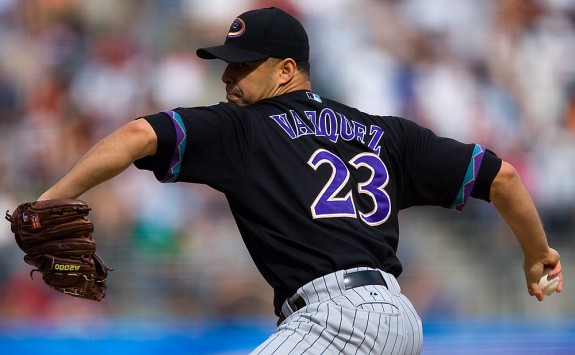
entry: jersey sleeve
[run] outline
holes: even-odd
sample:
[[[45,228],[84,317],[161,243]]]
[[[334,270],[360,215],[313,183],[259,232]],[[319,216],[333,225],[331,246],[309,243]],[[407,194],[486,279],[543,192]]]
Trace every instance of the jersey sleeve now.
[[[139,160],[134,163],[136,167],[153,171],[157,179],[162,182],[186,182],[205,183],[222,192],[231,193],[238,188],[246,171],[246,167],[248,147],[248,136],[246,126],[250,121],[243,118],[240,112],[229,105],[221,104],[208,107],[204,107],[189,109],[178,109],[144,117],[153,127],[158,137],[158,146],[156,154]]]
[[[501,168],[502,160],[495,153],[488,149],[487,148],[484,155],[478,172],[476,181],[471,192],[471,197],[477,198],[485,201],[490,202],[490,192],[491,184]]]
[[[492,152],[488,150],[483,146],[475,144],[463,181],[457,194],[456,198],[451,207],[454,210],[461,211],[470,196],[490,202],[490,190],[491,184],[500,169],[502,161]]]
[[[176,120],[181,117],[166,112],[145,116],[139,119],[146,119],[154,130],[158,139],[156,154],[145,157],[135,161],[134,164],[138,169],[152,171],[159,182],[171,182],[176,181],[179,175],[177,170],[181,163],[182,154],[177,155],[178,161],[174,162],[172,158],[175,156],[178,140],[185,143],[186,134],[185,129],[182,124]],[[178,136],[176,127],[178,127],[179,134]]]
[[[498,157],[483,146],[478,144],[465,144],[450,138],[436,136],[431,130],[422,127],[410,121],[401,121],[402,133],[405,137],[403,149],[405,153],[405,172],[401,208],[419,205],[435,205],[459,211],[463,209],[470,196],[489,201],[489,190],[493,179],[499,170],[501,161]]]

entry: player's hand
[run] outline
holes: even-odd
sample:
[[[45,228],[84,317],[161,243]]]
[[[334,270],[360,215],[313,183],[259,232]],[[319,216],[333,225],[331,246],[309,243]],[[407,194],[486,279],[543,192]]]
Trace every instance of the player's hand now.
[[[527,285],[529,295],[536,297],[539,301],[543,301],[545,296],[539,285],[539,281],[544,274],[544,273],[548,273],[550,277],[559,276],[559,283],[556,292],[561,292],[563,285],[563,278],[559,253],[551,247],[546,257],[542,260],[524,260],[524,269]]]

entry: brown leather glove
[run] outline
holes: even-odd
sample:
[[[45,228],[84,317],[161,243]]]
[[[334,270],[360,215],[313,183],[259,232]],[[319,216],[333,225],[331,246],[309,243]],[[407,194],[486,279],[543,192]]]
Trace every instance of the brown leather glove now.
[[[92,236],[94,227],[87,217],[91,209],[85,202],[73,199],[56,199],[50,200],[29,202],[19,205],[11,215],[6,211],[6,218],[11,224],[11,229],[15,236],[16,242],[20,248],[25,254],[24,259],[26,263],[35,267],[31,272],[31,276],[36,271],[42,273],[44,282],[57,291],[77,297],[98,301],[105,297],[107,275],[110,270],[103,260],[96,254],[96,244]]]

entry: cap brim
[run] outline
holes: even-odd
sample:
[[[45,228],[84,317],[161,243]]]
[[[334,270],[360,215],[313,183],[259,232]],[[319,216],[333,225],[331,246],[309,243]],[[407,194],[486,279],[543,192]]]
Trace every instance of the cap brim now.
[[[196,51],[197,56],[203,59],[220,59],[227,62],[235,63],[239,63],[256,61],[263,60],[271,56],[270,55],[263,53],[244,49],[224,44],[224,45],[209,47],[205,48],[201,48]]]

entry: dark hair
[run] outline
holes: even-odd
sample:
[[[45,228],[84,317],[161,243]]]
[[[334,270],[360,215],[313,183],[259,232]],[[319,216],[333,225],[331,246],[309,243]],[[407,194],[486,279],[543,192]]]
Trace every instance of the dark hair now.
[[[294,59],[295,62],[298,70],[305,77],[309,80],[311,78],[310,73],[311,75],[310,68],[310,62],[308,61],[298,61]],[[286,58],[273,57],[270,57],[276,63],[284,59]]]
[[[296,64],[299,71],[308,79],[310,79],[311,75],[310,62],[308,61],[296,61]]]

